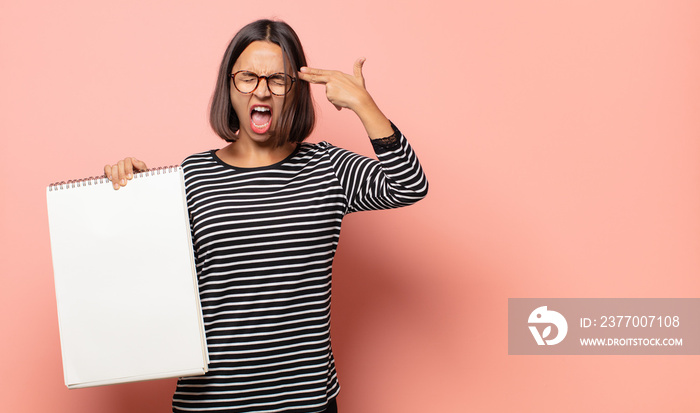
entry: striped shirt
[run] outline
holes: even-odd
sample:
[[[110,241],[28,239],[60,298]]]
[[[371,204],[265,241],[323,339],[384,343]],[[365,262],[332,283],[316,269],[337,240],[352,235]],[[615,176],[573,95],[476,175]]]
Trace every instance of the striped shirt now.
[[[403,135],[395,128],[395,139],[384,142],[372,141],[379,161],[335,147],[326,142],[314,144],[303,143],[286,159],[274,165],[256,168],[238,168],[225,163],[217,157],[214,150],[190,156],[183,161],[188,209],[190,214],[201,301],[210,360],[209,371],[203,376],[180,378],[173,399],[173,412],[319,412],[324,410],[327,402],[338,394],[339,388],[330,339],[331,269],[344,215],[357,211],[393,208],[412,204],[426,196],[428,185],[417,158]]]

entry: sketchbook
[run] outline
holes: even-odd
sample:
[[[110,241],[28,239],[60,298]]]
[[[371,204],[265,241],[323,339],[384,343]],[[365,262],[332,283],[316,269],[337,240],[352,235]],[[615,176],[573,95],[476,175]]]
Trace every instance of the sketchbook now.
[[[180,166],[155,169],[135,174],[125,187],[115,191],[107,178],[91,178],[54,184],[47,186],[47,203],[62,356],[65,383],[70,389],[144,380],[205,374],[209,362],[198,290],[190,227],[185,197],[183,173]]]

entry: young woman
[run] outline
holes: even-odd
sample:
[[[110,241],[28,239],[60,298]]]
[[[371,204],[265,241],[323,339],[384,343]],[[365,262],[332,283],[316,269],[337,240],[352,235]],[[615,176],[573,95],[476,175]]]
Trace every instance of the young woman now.
[[[381,112],[365,88],[362,72],[363,59],[356,60],[353,74],[308,68],[300,40],[285,22],[262,20],[249,24],[236,34],[224,54],[212,102],[210,122],[215,132],[230,144],[222,148],[191,155],[182,162],[210,361],[209,372],[203,376],[180,378],[173,399],[173,412],[337,412],[335,400],[339,390],[330,338],[331,268],[344,215],[357,211],[393,208],[414,203],[426,196],[428,185],[417,159],[403,135]],[[309,83],[325,84],[327,99],[339,109],[346,108],[354,111],[363,123],[379,161],[323,143],[311,144],[303,142],[311,133],[315,120]],[[116,189],[127,184],[134,172],[147,169],[144,161],[129,157],[104,169]]]

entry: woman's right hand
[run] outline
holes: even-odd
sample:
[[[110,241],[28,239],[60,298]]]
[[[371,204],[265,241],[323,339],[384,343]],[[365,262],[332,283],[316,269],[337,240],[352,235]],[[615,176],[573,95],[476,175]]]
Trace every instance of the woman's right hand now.
[[[135,172],[141,172],[147,170],[147,166],[144,162],[132,157],[128,157],[113,165],[105,165],[104,170],[104,174],[112,183],[115,190],[126,185],[128,180],[132,179]]]

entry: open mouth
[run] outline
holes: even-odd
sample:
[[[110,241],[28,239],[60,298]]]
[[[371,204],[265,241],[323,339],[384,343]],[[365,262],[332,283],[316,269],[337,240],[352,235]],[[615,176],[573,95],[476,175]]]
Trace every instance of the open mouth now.
[[[255,133],[260,134],[264,134],[269,130],[272,116],[271,109],[269,106],[257,105],[252,107],[250,115],[250,122],[251,128]]]

